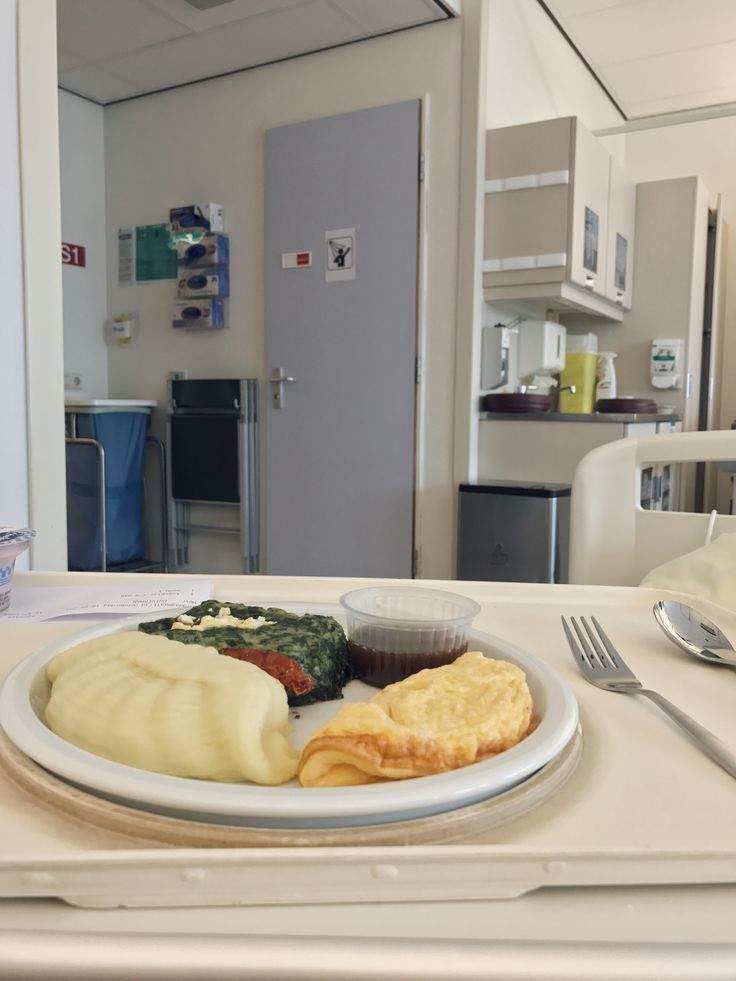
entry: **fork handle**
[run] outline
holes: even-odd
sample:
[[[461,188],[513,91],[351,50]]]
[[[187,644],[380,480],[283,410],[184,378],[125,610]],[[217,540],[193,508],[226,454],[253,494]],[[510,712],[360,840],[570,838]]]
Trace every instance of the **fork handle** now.
[[[642,688],[635,693],[646,696],[652,701],[685,731],[689,734],[704,752],[732,776],[736,778],[736,753],[716,736],[656,691]]]

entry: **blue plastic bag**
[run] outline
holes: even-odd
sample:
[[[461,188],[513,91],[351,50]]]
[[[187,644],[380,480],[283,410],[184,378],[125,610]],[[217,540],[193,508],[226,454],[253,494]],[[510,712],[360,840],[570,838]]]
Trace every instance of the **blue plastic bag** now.
[[[107,566],[143,559],[145,553],[143,514],[143,485],[146,439],[149,418],[146,413],[77,413],[77,436],[95,439],[103,446],[105,453],[105,495]],[[99,461],[95,448],[88,445],[67,444],[67,516],[69,569],[100,570]]]

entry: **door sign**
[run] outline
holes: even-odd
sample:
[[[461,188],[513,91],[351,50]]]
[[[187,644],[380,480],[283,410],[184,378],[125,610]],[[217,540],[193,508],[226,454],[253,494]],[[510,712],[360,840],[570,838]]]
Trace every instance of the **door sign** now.
[[[303,252],[282,253],[281,260],[281,265],[283,269],[292,268],[312,267],[312,251],[301,251]]]
[[[325,232],[326,248],[326,272],[325,276],[326,282],[346,281],[355,279],[355,228],[344,228]]]
[[[62,242],[62,264],[67,264],[75,266],[86,267],[86,248],[83,246]]]

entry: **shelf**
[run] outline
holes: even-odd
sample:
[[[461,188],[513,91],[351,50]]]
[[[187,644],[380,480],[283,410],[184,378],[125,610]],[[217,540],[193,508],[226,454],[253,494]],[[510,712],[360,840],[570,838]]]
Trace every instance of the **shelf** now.
[[[484,277],[484,299],[490,303],[517,301],[544,301],[546,309],[567,313],[578,313],[601,317],[609,321],[622,322],[624,313],[623,308],[582,288],[568,282],[560,282],[499,286],[486,286]]]

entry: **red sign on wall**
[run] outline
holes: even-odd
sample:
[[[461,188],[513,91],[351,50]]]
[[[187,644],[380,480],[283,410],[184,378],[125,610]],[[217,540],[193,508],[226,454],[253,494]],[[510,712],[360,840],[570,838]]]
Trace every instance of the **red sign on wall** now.
[[[83,246],[62,242],[62,264],[67,264],[75,266],[86,267],[86,248]]]

